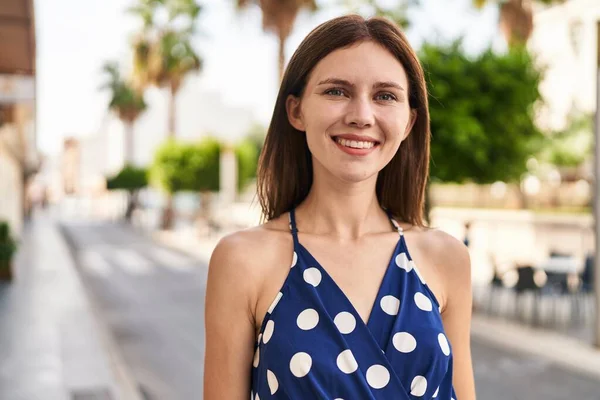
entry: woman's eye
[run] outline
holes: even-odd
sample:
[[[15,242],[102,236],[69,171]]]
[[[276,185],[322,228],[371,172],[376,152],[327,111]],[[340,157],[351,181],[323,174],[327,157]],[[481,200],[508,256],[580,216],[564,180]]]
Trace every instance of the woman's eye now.
[[[341,89],[337,89],[333,88],[335,89],[330,89],[324,92],[327,94],[335,96],[340,96],[344,94],[344,93]]]
[[[382,93],[378,95],[377,94],[377,98],[384,101],[393,101],[397,100],[395,96],[393,94],[389,93]]]

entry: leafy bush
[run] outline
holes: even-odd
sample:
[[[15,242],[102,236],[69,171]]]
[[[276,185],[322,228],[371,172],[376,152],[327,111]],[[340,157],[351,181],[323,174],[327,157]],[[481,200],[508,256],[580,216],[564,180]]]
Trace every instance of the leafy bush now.
[[[237,162],[238,188],[241,191],[252,179],[256,177],[257,171],[257,166],[260,149],[257,146],[255,142],[249,139],[245,139],[236,146],[235,151]]]
[[[148,183],[148,179],[147,177],[148,173],[147,169],[137,167],[130,165],[125,165],[121,171],[120,171],[114,176],[107,179],[107,189],[112,190],[116,190],[121,189],[131,191],[138,190],[146,187]]]
[[[191,191],[196,192],[219,191],[220,160],[221,144],[215,139],[209,137],[197,143],[183,143],[172,140],[165,142],[156,152],[150,174],[152,182],[168,193],[173,194],[180,191]]]
[[[17,249],[16,242],[12,237],[10,232],[10,228],[8,222],[4,221],[0,221],[0,260],[5,261],[10,260]]]

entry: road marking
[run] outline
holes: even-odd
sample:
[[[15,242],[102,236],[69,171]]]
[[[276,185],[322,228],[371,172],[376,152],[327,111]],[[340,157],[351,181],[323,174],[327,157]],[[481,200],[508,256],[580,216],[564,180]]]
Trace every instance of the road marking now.
[[[81,252],[80,258],[82,266],[90,272],[96,275],[100,276],[105,277],[109,275],[113,272],[112,267],[108,261],[103,257],[101,253],[95,250],[88,249]]]
[[[114,248],[112,256],[120,267],[127,273],[134,275],[143,275],[152,273],[154,267],[150,261],[133,250],[126,248]]]
[[[160,247],[153,247],[152,252],[159,265],[163,267],[177,271],[189,271],[193,269],[193,260],[187,257],[167,249]]]

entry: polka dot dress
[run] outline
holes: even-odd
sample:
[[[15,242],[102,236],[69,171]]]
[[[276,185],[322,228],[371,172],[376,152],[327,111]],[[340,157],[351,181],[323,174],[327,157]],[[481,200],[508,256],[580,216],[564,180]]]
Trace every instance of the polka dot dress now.
[[[280,399],[323,399],[332,400],[381,399],[407,400],[422,399],[457,400],[452,384],[452,350],[443,328],[437,300],[426,284],[410,257],[402,230],[394,220],[390,218],[400,237],[385,274],[368,321],[365,324],[347,297],[317,261],[299,242],[293,209],[290,213],[290,227],[294,242],[294,252],[289,274],[266,314],[256,343],[252,369],[252,387],[251,400]]]

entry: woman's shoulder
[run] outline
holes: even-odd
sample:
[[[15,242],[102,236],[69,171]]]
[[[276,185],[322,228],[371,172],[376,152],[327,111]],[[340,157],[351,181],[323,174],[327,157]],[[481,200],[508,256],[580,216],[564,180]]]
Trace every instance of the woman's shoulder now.
[[[249,273],[257,272],[260,273],[261,265],[268,265],[270,260],[277,260],[281,255],[289,251],[292,241],[287,222],[285,222],[283,216],[258,226],[238,231],[227,235],[220,239],[211,256],[210,267],[225,268],[234,268],[237,270],[245,270]]]
[[[465,282],[465,278],[470,276],[471,272],[470,257],[468,249],[463,242],[446,232],[437,228],[426,227],[424,228],[415,228],[417,239],[416,241],[421,249],[427,254],[431,263],[435,266],[437,271],[449,282]]]

